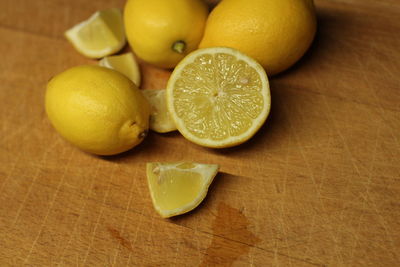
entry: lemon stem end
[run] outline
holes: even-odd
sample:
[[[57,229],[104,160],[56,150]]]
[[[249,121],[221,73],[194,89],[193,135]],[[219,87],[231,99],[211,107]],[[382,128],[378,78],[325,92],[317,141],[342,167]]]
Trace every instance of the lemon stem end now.
[[[185,51],[186,47],[186,43],[184,41],[180,40],[178,41],[176,41],[172,46],[172,50],[180,54],[181,54]]]

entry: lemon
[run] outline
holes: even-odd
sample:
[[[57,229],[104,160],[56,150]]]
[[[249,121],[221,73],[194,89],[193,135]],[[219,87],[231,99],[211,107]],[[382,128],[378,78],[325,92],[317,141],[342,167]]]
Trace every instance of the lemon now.
[[[110,9],[99,11],[93,14],[89,19],[78,24],[65,32],[65,36],[72,44],[78,52],[89,58],[100,58],[117,52],[124,46],[126,42],[123,24],[122,14],[121,9],[113,8]]]
[[[180,133],[189,140],[197,144],[208,147],[219,148],[234,146],[243,143],[252,137],[264,123],[270,111],[270,94],[268,78],[262,66],[253,59],[234,49],[219,47],[196,50],[183,59],[174,70],[167,84],[167,106],[173,120]]]
[[[139,87],[141,82],[141,78],[139,66],[137,62],[134,57],[133,53],[129,52],[124,54],[112,56],[105,57],[99,61],[99,65],[105,67],[113,69],[120,72],[126,76],[132,81]]]
[[[164,163],[156,162],[154,163],[147,163],[146,169],[148,184],[153,204],[156,210],[162,217],[166,218],[182,214],[190,211],[197,207],[206,196],[208,189],[214,178],[218,172],[219,166],[215,164],[187,163]]]
[[[269,75],[273,75],[281,72],[287,69],[300,59],[309,47],[313,40],[316,30],[316,18],[313,0],[224,0],[213,9],[208,18],[204,35],[199,47],[225,46],[235,48],[252,57],[258,61],[266,70]]]
[[[160,133],[164,133],[176,130],[176,127],[169,114],[166,103],[166,99],[165,94],[166,90],[164,89],[154,90],[148,89],[141,90],[145,96],[148,100],[151,106],[150,123],[150,129]]]
[[[88,152],[101,155],[111,155],[125,151],[137,145],[143,140],[147,133],[150,109],[148,102],[137,87],[128,78],[116,71],[98,66],[83,65],[71,68],[53,77],[48,83],[45,98],[45,106],[47,114],[52,124],[59,133],[67,140],[81,149]]]
[[[203,34],[208,12],[206,5],[200,0],[128,0],[124,10],[124,19],[127,38],[130,45],[138,57],[150,63],[163,68],[172,68],[186,55],[197,48]]]

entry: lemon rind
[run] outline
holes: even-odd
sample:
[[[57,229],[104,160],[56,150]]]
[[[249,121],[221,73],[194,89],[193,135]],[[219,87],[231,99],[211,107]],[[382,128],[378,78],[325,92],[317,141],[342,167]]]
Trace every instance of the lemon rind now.
[[[194,171],[197,167],[198,171],[196,172],[202,174],[202,177],[209,177],[209,179],[203,179],[203,183],[201,193],[190,203],[179,208],[169,210],[165,210],[161,209],[157,205],[155,197],[150,184],[149,177],[149,173],[147,179],[148,185],[153,205],[156,211],[164,218],[168,218],[186,213],[191,211],[197,207],[203,201],[206,196],[208,192],[209,187],[218,173],[220,165],[216,164],[211,164],[193,163],[196,167],[189,170]],[[146,172],[148,173],[152,171],[151,166],[154,164],[159,164],[159,162],[150,162],[146,164]],[[185,162],[177,162],[175,163],[168,163],[169,167],[164,165],[164,167],[169,168],[173,168],[178,165]],[[203,167],[207,166],[207,168]]]
[[[158,125],[158,126],[150,122],[150,126],[149,128],[154,131],[160,133],[166,133],[174,131],[178,130],[177,129],[173,120],[172,119],[170,113],[169,115],[169,111],[167,111],[170,118],[170,123],[167,125]],[[150,94],[147,92],[153,92],[156,94],[160,94],[162,90],[163,91],[164,91],[166,95],[166,89],[143,89],[142,91],[146,98],[147,97],[149,99],[149,103],[152,105],[151,101],[150,100]]]
[[[100,12],[105,12],[103,11],[98,11],[93,14],[86,20],[79,23],[75,25],[71,28],[65,31],[64,35],[78,52],[87,57],[92,58],[101,58],[115,53],[119,51],[123,48],[126,43],[126,36],[123,36],[118,45],[112,46],[107,47],[101,50],[81,49],[85,46],[83,42],[81,42],[77,34],[80,29],[90,23],[94,20],[99,16],[100,16]],[[122,14],[119,8],[118,10],[121,17],[121,21],[123,24]]]
[[[122,72],[114,67],[113,66],[110,62],[110,57],[117,57],[126,56],[130,58],[132,64],[132,70],[130,75],[126,75],[129,79],[135,83],[139,88],[141,84],[141,75],[139,65],[134,56],[132,52],[127,52],[127,53],[116,55],[107,56],[99,60],[99,66],[100,66],[116,70]]]

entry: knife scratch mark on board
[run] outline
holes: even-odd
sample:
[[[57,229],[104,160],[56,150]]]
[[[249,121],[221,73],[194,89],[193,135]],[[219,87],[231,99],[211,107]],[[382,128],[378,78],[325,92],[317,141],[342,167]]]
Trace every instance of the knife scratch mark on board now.
[[[32,244],[28,253],[24,260],[24,264],[28,263],[30,257],[46,225],[47,221],[48,218],[52,210],[55,203],[56,203],[56,199],[60,191],[60,189],[64,183],[65,177],[67,172],[70,165],[71,159],[73,155],[76,150],[71,150],[71,152],[65,166],[63,171],[59,182],[51,200],[48,206],[46,214],[43,219],[38,233]]]
[[[36,171],[31,179],[31,182],[27,191],[18,209],[15,217],[14,218],[12,225],[12,229],[14,229],[17,225],[17,223],[22,211],[22,209],[26,207],[26,202],[32,191],[36,182],[42,171],[42,168],[37,168]],[[41,166],[46,162],[49,152],[53,150],[57,142],[55,142],[51,144],[43,151],[40,161],[39,159],[39,165]]]
[[[106,204],[107,199],[111,189],[111,185],[113,181],[115,174],[117,166],[118,165],[114,165],[109,179],[108,187],[107,187],[105,195],[104,195],[102,203],[100,212],[95,223],[91,238],[84,257],[83,261],[82,266],[85,266],[86,262],[90,252],[91,252],[92,246],[94,242],[96,235],[97,229],[104,212]]]
[[[62,250],[60,254],[60,260],[57,266],[61,265],[63,261],[64,255],[69,248],[71,243],[75,239],[75,235],[79,225],[82,219],[84,211],[87,205],[87,202],[89,199],[93,190],[92,189],[94,186],[95,179],[97,178],[100,162],[101,161],[97,161],[96,165],[94,167],[94,171],[90,172],[93,173],[90,177],[90,180],[89,191],[86,195],[82,195],[80,198],[81,207],[77,215],[78,215],[72,227],[72,230],[70,235],[68,239],[69,240],[64,243],[66,244]],[[79,262],[79,260],[76,261]]]
[[[128,212],[131,206],[131,202],[134,194],[133,193],[137,187],[137,179],[133,179],[131,186],[129,190],[129,194],[127,204],[123,217],[122,221],[121,232],[124,233],[126,223],[127,215],[128,217]],[[117,263],[117,262],[119,255],[120,250],[118,246],[118,248],[114,256],[113,261],[111,265],[111,267],[114,267]],[[141,192],[139,189],[138,193],[141,194]],[[135,174],[136,176],[136,173]]]

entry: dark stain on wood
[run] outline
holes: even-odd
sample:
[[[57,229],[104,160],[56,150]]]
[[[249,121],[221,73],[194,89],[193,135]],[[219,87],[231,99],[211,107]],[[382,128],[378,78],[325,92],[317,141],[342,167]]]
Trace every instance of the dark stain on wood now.
[[[118,241],[119,244],[128,249],[131,251],[133,251],[133,248],[129,240],[128,240],[121,236],[120,232],[117,230],[111,227],[107,227],[107,229],[111,236]]]
[[[260,241],[253,233],[249,231],[250,222],[241,211],[226,204],[221,202],[218,207],[216,217],[213,223],[213,238],[211,244],[206,251],[201,266],[230,266],[241,256],[248,253],[251,247]]]

